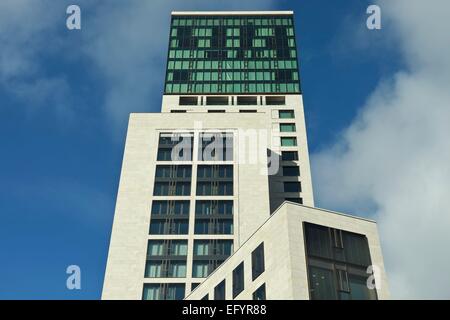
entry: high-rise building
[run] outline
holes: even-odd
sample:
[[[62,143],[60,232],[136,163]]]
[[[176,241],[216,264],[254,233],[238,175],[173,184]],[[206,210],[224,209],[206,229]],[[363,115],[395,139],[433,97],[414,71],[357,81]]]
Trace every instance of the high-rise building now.
[[[102,297],[106,299],[252,299],[353,299],[357,298],[380,299],[388,297],[387,284],[375,222],[314,208],[314,204],[294,27],[293,11],[263,11],[257,12],[172,12],[165,84],[160,113],[131,114],[128,130]],[[375,266],[380,273],[375,290],[363,285],[369,266]]]

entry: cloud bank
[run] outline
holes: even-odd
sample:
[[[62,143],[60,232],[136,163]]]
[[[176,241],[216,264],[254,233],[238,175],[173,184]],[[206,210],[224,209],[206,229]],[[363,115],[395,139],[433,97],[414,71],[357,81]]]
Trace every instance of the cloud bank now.
[[[81,31],[67,31],[66,26],[66,7],[73,3],[68,0],[55,2],[50,0],[2,0],[0,4],[0,39],[2,46],[0,53],[0,88],[21,102],[26,102],[27,108],[33,110],[39,107],[52,106],[60,115],[77,117],[77,113],[81,114],[76,96],[80,94],[79,88],[86,84],[73,83],[68,79],[73,75],[49,71],[50,61],[71,64],[72,68],[78,69],[94,79],[95,86],[82,93],[102,96],[100,105],[89,106],[90,111],[100,112],[101,117],[95,119],[106,122],[106,126],[113,135],[122,138],[130,112],[146,112],[159,111],[163,84],[168,43],[170,16],[172,10],[200,10],[270,9],[275,0],[249,0],[244,3],[238,0],[219,1],[193,0],[189,1],[173,0],[131,0],[127,1],[113,0],[107,2],[84,0],[76,1],[81,8],[82,26]]]
[[[189,1],[175,0],[159,0],[151,1],[133,0],[128,2],[116,1],[108,2],[108,6],[103,3],[86,27],[87,38],[83,46],[83,50],[106,80],[107,91],[105,95],[104,111],[110,119],[115,128],[123,128],[127,122],[129,112],[150,112],[159,111],[164,81],[169,33],[170,11],[197,10],[223,10],[268,9],[276,2],[272,0],[252,0],[243,2],[238,0],[216,1],[193,0]]]
[[[331,146],[327,146],[312,156],[313,179],[318,206],[348,211],[360,215],[365,213],[378,221],[380,234],[392,297],[410,299],[424,298],[437,299],[450,298],[450,250],[450,196],[450,42],[448,36],[447,14],[450,10],[450,2],[442,0],[428,2],[417,0],[404,0],[388,1],[380,0],[384,28],[389,28],[389,32],[401,48],[407,67],[390,78],[382,81],[363,106],[359,115]]]

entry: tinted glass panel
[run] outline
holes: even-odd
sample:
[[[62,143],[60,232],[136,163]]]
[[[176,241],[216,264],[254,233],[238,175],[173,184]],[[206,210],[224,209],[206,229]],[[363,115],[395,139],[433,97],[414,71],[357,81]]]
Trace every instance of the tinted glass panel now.
[[[248,15],[232,16],[178,15],[172,17],[169,44],[169,48],[165,87],[165,94],[170,94],[229,93],[301,93],[298,73],[297,56],[293,19],[292,15]]]
[[[244,289],[244,264],[243,262],[233,270],[233,276],[232,274],[233,280],[233,298],[236,298]]]

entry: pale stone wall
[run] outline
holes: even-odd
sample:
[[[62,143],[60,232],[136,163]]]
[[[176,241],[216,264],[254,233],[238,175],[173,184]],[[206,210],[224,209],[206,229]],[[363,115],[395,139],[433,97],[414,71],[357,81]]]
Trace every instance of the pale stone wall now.
[[[226,299],[232,299],[232,271],[244,260],[245,288],[236,298],[237,300],[244,299],[252,299],[253,292],[262,284],[266,283],[266,299],[271,300],[281,300],[286,299],[305,300],[309,299],[309,293],[306,257],[303,230],[303,223],[307,222],[344,230],[365,235],[368,240],[372,264],[378,266],[381,272],[381,288],[377,292],[379,299],[389,299],[389,289],[379,242],[376,223],[373,221],[330,211],[285,202],[250,238],[244,245],[240,248],[185,299],[192,300],[202,299],[207,293],[212,300],[214,287],[225,278],[227,283]],[[251,278],[251,252],[264,241],[265,257],[265,271],[253,282]]]
[[[269,189],[265,163],[245,163],[237,164],[239,153],[248,149],[239,149],[239,129],[265,129],[269,113],[263,112],[248,114],[236,113],[224,114],[196,112],[188,115],[163,113],[147,114],[131,114],[129,124],[114,219],[109,252],[102,295],[102,299],[142,299],[143,283],[186,283],[186,293],[190,292],[191,282],[201,282],[203,279],[192,279],[192,260],[193,239],[233,239],[236,249],[269,217]],[[195,207],[191,201],[189,235],[149,235],[150,212],[152,199],[167,199],[192,200],[196,199],[195,179],[196,171],[192,173],[191,197],[153,197],[153,189],[159,132],[170,132],[174,130],[183,130],[194,133],[200,122],[202,122],[202,130],[215,129],[237,133],[234,139],[234,159],[231,163],[235,163],[234,178],[234,196],[221,197],[221,199],[234,199],[234,235],[194,235]],[[187,277],[182,279],[156,278],[144,278],[147,244],[148,239],[188,239],[188,252]],[[267,149],[267,139],[261,141],[261,147]],[[158,162],[162,164],[180,164],[184,162]],[[194,161],[188,163],[197,164],[197,154],[194,150]],[[218,198],[203,196],[202,199]],[[247,148],[256,147],[248,144]],[[217,164],[230,162],[213,162]],[[201,162],[207,164],[212,162]]]
[[[162,102],[162,112],[170,112],[173,110],[186,110],[186,114],[201,112],[206,112],[209,110],[223,110],[227,113],[237,113],[241,110],[255,110],[258,112],[265,112],[269,113],[268,120],[266,127],[271,137],[268,148],[280,155],[282,151],[298,151],[300,160],[291,162],[280,162],[280,169],[282,165],[292,165],[297,164],[300,168],[300,177],[284,177],[281,170],[277,174],[269,178],[270,190],[271,212],[275,211],[283,202],[286,197],[298,197],[299,193],[285,193],[283,189],[283,181],[300,181],[302,189],[300,196],[303,200],[303,204],[309,206],[314,206],[314,202],[311,175],[304,110],[302,95],[295,94],[279,95],[268,95],[271,96],[285,96],[286,101],[286,105],[266,105],[266,95],[239,95],[240,96],[257,96],[257,105],[231,105],[232,97],[236,103],[238,95],[223,95],[229,98],[229,105],[206,105],[206,99],[207,95],[198,95],[198,105],[194,106],[179,106],[179,95],[164,95]],[[293,147],[280,147],[280,136],[287,137],[297,137],[297,146]],[[279,126],[280,123],[294,123],[296,127],[296,132],[286,132],[280,133]],[[293,110],[295,114],[295,119],[279,119],[278,110]]]

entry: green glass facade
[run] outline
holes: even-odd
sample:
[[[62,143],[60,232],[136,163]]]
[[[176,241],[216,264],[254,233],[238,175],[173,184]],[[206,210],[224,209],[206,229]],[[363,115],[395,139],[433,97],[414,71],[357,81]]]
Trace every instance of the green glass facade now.
[[[165,94],[231,94],[286,93],[297,94],[301,92],[299,77],[293,15],[172,15],[167,68],[165,83]]]

